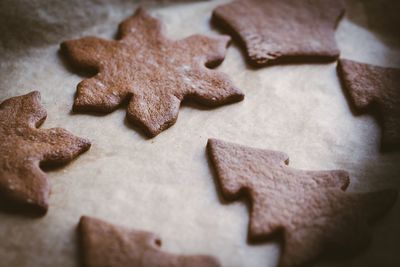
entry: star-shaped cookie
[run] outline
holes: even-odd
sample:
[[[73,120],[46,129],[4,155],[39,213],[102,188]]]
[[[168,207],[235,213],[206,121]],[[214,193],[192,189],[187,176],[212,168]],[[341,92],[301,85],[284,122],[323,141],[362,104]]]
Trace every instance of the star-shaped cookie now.
[[[282,238],[281,246],[282,250],[279,263],[280,267],[302,266],[329,252],[333,254],[352,254],[366,247],[370,239],[370,223],[379,218],[389,210],[397,198],[397,190],[387,190],[368,193],[345,193],[349,183],[349,176],[347,172],[339,170],[331,171],[309,171],[299,170],[288,167],[288,156],[280,152],[259,149],[242,146],[213,139],[208,141],[208,152],[216,171],[223,197],[229,200],[235,200],[243,196],[249,199],[251,204],[249,230],[249,240],[254,241],[264,241],[278,233]]]
[[[134,15],[121,23],[119,27],[119,40],[106,40],[94,37],[87,37],[62,43],[61,48],[69,59],[74,65],[88,69],[93,68],[98,72],[94,77],[82,81],[77,87],[77,93],[74,105],[74,110],[79,111],[112,112],[125,100],[129,101],[127,113],[127,117],[130,122],[141,127],[147,135],[152,137],[174,124],[177,118],[180,104],[184,99],[189,99],[208,106],[218,106],[242,100],[244,96],[241,91],[234,86],[228,76],[220,72],[206,68],[217,65],[223,61],[227,45],[230,39],[226,36],[214,38],[198,35],[194,35],[181,40],[173,41],[166,38],[163,33],[162,26],[159,21],[149,15],[143,8],[139,8]]]
[[[345,90],[347,93],[352,104],[358,112],[363,113],[367,111],[376,111],[381,122],[382,126],[382,148],[386,150],[400,149],[400,69],[392,68],[386,68],[344,59],[340,59],[338,65],[338,72]]]
[[[220,267],[218,260],[213,257],[204,255],[177,255],[161,251],[161,241],[158,236],[149,232],[129,229],[111,224],[92,217],[82,216],[80,220],[79,227],[82,261],[84,267],[120,267],[124,266],[145,267]]]
[[[218,7],[213,11],[213,20],[215,24],[238,38],[242,45],[246,49],[249,62],[256,66],[263,66],[268,64],[284,62],[309,62],[328,61],[336,59],[340,53],[335,41],[335,28],[344,11],[344,6],[342,0],[237,0]]]
[[[62,128],[42,129],[37,129],[45,120],[47,115],[45,110],[40,103],[40,96],[39,92],[35,91],[28,94],[8,99],[0,104],[0,197],[1,205],[11,210],[15,210],[37,214],[45,214],[48,208],[48,198],[50,190],[46,175],[40,168],[40,166],[47,165],[54,165],[63,164],[71,161],[80,154],[86,151],[90,148],[90,143],[88,140],[76,137]]]

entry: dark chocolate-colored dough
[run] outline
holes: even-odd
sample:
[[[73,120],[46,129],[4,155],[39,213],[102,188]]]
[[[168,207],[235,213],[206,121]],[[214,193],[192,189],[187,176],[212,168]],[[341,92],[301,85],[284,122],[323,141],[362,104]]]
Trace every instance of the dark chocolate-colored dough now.
[[[383,149],[388,150],[400,149],[400,69],[392,68],[386,68],[357,62],[345,59],[340,59],[338,65],[338,72],[343,85],[355,110],[361,113],[368,111],[377,111],[382,127],[382,136],[381,141]]]
[[[106,40],[94,37],[87,37],[62,43],[61,47],[67,57],[74,65],[88,69],[96,69],[97,75],[78,84],[76,97],[73,110],[78,111],[113,112],[124,100],[129,100],[127,115],[128,120],[134,124],[140,126],[146,134],[152,137],[174,124],[177,118],[181,101],[187,98],[208,106],[218,106],[234,102],[241,101],[244,97],[241,91],[234,86],[228,76],[205,66],[215,66],[222,62],[225,56],[226,47],[230,39],[227,35],[212,39],[201,35],[194,35],[181,40],[173,41],[166,38],[163,33],[162,26],[158,20],[152,17],[143,9],[139,8],[134,15],[121,23],[119,27],[119,40]]]
[[[228,200],[236,200],[241,197],[247,197],[250,203],[249,241],[264,241],[278,234],[282,237],[281,242],[282,251],[279,262],[280,267],[304,266],[324,254],[353,254],[368,246],[370,239],[370,223],[382,216],[392,207],[397,197],[397,190],[386,190],[367,193],[350,193],[344,192],[349,184],[349,174],[345,171],[340,170],[326,171],[307,171],[295,169],[288,167],[289,157],[281,152],[251,148],[210,138],[208,142],[208,154],[216,171],[216,175],[224,198]]]
[[[0,104],[0,203],[3,208],[42,215],[47,212],[48,206],[48,198],[50,190],[46,174],[41,170],[40,166],[45,165],[57,165],[66,163],[71,161],[80,154],[86,151],[90,148],[90,142],[85,139],[77,137],[65,130],[60,128],[44,129],[37,128],[45,121],[47,114],[40,102],[40,93],[35,91],[28,94],[11,98],[6,100]]]
[[[79,225],[80,245],[83,267],[220,267],[220,265],[214,257],[203,255],[177,255],[161,251],[161,241],[158,236],[149,232],[129,229],[123,227],[110,224],[101,220],[85,216],[81,216]]]
[[[335,41],[335,29],[339,20],[344,13],[344,3],[340,0],[237,0],[218,7],[213,11],[213,20],[217,26],[226,30],[239,39],[246,50],[249,62],[256,66],[263,66],[269,64],[285,62],[307,62],[330,61],[335,60],[340,53]]]

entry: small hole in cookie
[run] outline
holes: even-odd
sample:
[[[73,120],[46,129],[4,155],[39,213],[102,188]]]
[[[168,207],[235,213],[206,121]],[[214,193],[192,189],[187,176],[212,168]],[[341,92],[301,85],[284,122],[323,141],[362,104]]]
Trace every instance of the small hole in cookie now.
[[[159,239],[156,239],[155,242],[156,245],[160,247],[161,247],[162,243],[163,242]]]

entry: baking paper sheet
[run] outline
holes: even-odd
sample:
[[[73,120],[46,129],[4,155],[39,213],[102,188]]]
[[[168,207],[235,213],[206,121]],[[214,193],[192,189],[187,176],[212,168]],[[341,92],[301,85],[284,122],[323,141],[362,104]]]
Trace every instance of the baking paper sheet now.
[[[1,0],[0,5],[1,58],[0,67],[0,100],[38,90],[42,93],[42,101],[48,112],[48,117],[42,128],[63,127],[80,136],[89,138],[93,144],[89,151],[67,166],[47,172],[52,185],[49,211],[45,217],[34,219],[0,212],[0,267],[68,267],[79,266],[77,244],[76,226],[81,215],[93,216],[113,223],[154,232],[162,237],[164,250],[177,253],[200,253],[215,255],[224,266],[235,267],[275,266],[279,255],[279,246],[272,242],[259,245],[247,244],[248,209],[244,202],[227,203],[221,199],[205,151],[207,139],[211,137],[255,147],[284,151],[289,154],[291,167],[314,170],[345,169],[351,173],[350,191],[366,191],[400,187],[400,153],[383,153],[379,151],[380,129],[374,118],[368,115],[355,116],[350,110],[336,74],[336,63],[274,66],[256,70],[247,67],[239,48],[234,43],[228,50],[226,59],[218,69],[229,74],[246,95],[244,102],[209,110],[193,104],[182,105],[177,123],[154,139],[148,139],[125,121],[125,107],[105,116],[71,113],[76,84],[84,78],[71,71],[58,54],[60,41],[90,35],[113,39],[119,22],[134,12],[138,2],[94,0],[89,1]],[[387,1],[348,1],[346,17],[339,24],[336,37],[344,58],[385,66],[400,67],[400,47],[396,27],[391,28],[398,18],[398,1],[388,8]],[[153,15],[165,22],[168,37],[175,39],[198,33],[213,35],[219,34],[209,23],[213,8],[228,0],[210,1],[143,1]],[[398,200],[390,213],[374,227],[373,241],[367,250],[352,259],[341,262],[320,261],[314,266],[400,266],[400,205]]]

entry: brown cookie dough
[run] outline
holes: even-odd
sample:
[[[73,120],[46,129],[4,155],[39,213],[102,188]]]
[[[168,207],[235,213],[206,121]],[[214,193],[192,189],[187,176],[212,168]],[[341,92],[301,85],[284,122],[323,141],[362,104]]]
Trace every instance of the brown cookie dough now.
[[[218,7],[213,11],[213,19],[214,23],[238,38],[242,45],[246,49],[249,62],[256,66],[262,66],[268,64],[284,62],[307,62],[330,61],[336,59],[340,53],[335,41],[335,28],[344,11],[344,3],[340,0],[238,0]]]
[[[62,43],[61,48],[69,59],[74,65],[88,69],[93,68],[99,71],[97,75],[78,84],[76,97],[73,110],[78,111],[113,112],[124,100],[129,100],[127,115],[128,120],[134,124],[140,126],[151,138],[175,123],[182,99],[191,99],[208,106],[218,106],[234,102],[241,101],[244,97],[240,90],[234,86],[228,76],[220,72],[206,68],[217,65],[223,61],[227,45],[230,39],[226,36],[214,38],[198,35],[194,35],[182,40],[174,41],[167,39],[163,33],[162,26],[159,21],[152,17],[143,9],[139,8],[134,15],[119,25],[119,40],[106,40],[93,37],[87,37]]]
[[[377,112],[382,125],[382,136],[381,140],[382,146],[385,150],[400,149],[400,69],[392,68],[386,68],[357,62],[345,59],[340,59],[338,65],[338,72],[344,88],[347,93],[352,104],[357,112],[363,113],[369,110]]]
[[[47,115],[45,110],[40,103],[40,93],[36,91],[28,94],[11,98],[6,100],[0,104],[0,200],[2,208],[37,214],[45,214],[48,208],[48,198],[50,190],[46,175],[40,168],[40,166],[47,165],[55,165],[66,163],[71,161],[77,156],[90,148],[90,143],[88,140],[76,137],[62,128],[42,129],[37,129],[45,120]]]
[[[368,193],[344,193],[349,183],[349,176],[347,172],[339,170],[331,171],[309,171],[299,170],[288,167],[288,156],[284,153],[247,147],[212,139],[208,143],[208,152],[215,170],[221,189],[223,197],[229,200],[235,200],[243,196],[249,199],[251,207],[250,213],[249,234],[250,241],[263,241],[277,234],[282,237],[281,248],[280,266],[302,266],[328,252],[338,254],[355,253],[367,246],[370,240],[370,223],[379,218],[389,210],[397,198],[397,190],[387,190]]]
[[[161,241],[159,237],[153,234],[148,232],[128,229],[107,223],[98,219],[82,216],[80,220],[79,227],[82,261],[84,267],[120,267],[124,266],[145,267],[219,267],[220,265],[216,259],[210,256],[200,255],[177,255],[161,251]]]

